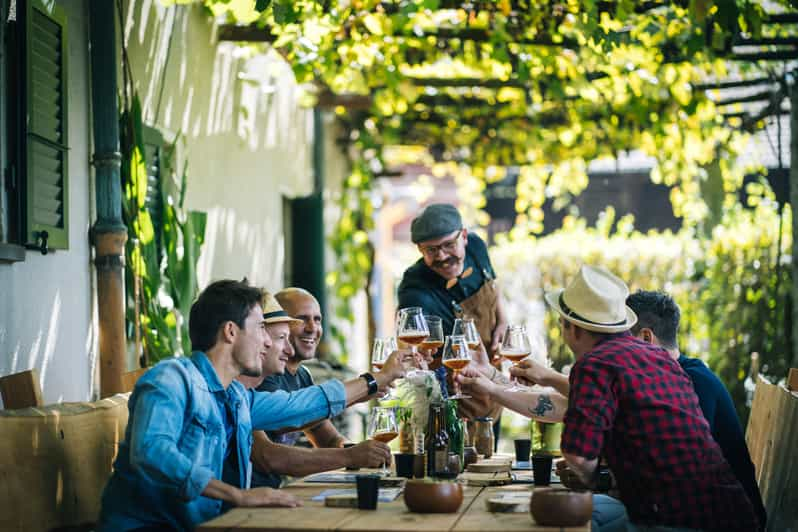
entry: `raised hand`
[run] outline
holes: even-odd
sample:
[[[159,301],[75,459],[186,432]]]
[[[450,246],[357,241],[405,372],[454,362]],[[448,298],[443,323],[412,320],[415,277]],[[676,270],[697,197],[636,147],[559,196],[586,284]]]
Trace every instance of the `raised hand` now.
[[[367,440],[345,449],[347,456],[347,467],[358,468],[377,468],[387,463],[391,464],[391,451],[388,445],[382,442],[375,440]]]

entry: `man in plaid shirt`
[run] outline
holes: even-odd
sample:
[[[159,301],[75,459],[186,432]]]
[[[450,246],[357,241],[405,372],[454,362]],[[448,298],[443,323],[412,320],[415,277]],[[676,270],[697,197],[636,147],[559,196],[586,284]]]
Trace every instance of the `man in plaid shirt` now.
[[[759,527],[752,506],[712,436],[689,378],[664,349],[634,338],[628,331],[637,321],[635,313],[624,304],[629,290],[622,281],[603,269],[584,266],[569,287],[545,294],[548,304],[559,313],[564,341],[574,353],[576,360],[569,377],[570,393],[561,445],[563,456],[571,469],[589,486],[593,484],[600,456],[604,456],[613,472],[633,530],[679,531],[694,530],[754,531]]]

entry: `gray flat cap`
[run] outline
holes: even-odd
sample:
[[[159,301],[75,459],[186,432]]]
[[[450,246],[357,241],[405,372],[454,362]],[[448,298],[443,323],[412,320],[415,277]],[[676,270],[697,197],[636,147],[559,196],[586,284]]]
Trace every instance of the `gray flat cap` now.
[[[443,236],[463,228],[463,224],[460,214],[456,208],[450,204],[431,204],[425,208],[423,212],[411,222],[411,240],[415,244]]]

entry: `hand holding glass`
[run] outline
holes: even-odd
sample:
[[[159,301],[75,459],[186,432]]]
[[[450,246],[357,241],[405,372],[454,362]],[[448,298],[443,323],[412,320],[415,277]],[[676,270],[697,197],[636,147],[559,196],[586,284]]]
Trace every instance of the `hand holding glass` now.
[[[467,366],[471,360],[471,354],[465,337],[461,335],[453,335],[446,338],[443,351],[442,362],[445,366],[454,372],[453,378],[455,394],[449,399],[463,399],[471,397],[461,393],[457,381],[457,376],[460,370]]]
[[[417,346],[426,340],[430,334],[426,320],[420,307],[411,307],[399,310],[399,317],[397,331],[397,335],[398,339],[410,345],[412,354],[414,361],[417,357]]]
[[[387,444],[398,436],[398,426],[393,408],[374,407],[370,414],[368,424],[368,435],[370,439],[380,441]],[[383,464],[382,473],[384,476],[388,476],[387,464]]]
[[[516,365],[531,353],[531,345],[524,326],[522,325],[510,325],[507,329],[500,350],[500,355],[511,362]],[[512,387],[508,388],[508,391],[524,391],[526,388],[517,384],[516,378],[510,377],[513,383]]]

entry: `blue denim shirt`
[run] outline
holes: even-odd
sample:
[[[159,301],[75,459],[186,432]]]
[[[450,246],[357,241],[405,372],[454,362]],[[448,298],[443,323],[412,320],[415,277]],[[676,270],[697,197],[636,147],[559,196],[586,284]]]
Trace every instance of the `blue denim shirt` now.
[[[165,524],[180,530],[188,530],[222,513],[222,501],[200,495],[211,479],[221,479],[227,441],[218,399],[228,395],[234,406],[237,449],[240,474],[240,486],[249,487],[251,476],[250,455],[253,429],[270,430],[291,426],[300,426],[315,420],[337,414],[345,408],[346,398],[343,383],[334,380],[295,392],[256,392],[235,381],[225,390],[207,356],[199,351],[190,356],[165,360],[153,367],[141,377],[129,399],[129,418],[124,440],[120,446],[113,473],[103,493],[99,531],[122,531],[155,524]]]

